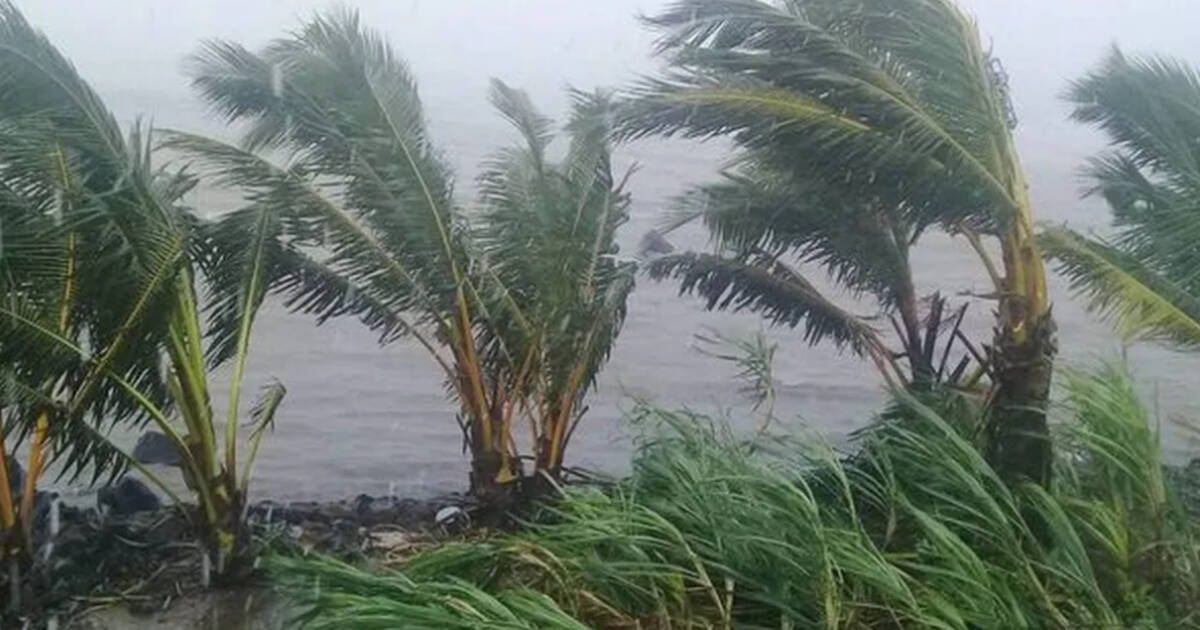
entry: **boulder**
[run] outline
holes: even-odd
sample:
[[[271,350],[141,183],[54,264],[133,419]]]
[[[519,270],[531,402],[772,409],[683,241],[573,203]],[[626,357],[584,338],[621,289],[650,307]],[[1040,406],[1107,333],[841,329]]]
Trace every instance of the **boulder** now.
[[[639,243],[638,248],[638,254],[643,257],[653,255],[667,254],[673,252],[675,248],[661,233],[654,229],[651,229],[644,234]]]
[[[108,509],[109,514],[119,516],[127,516],[138,512],[153,511],[161,508],[161,503],[157,495],[141,481],[133,477],[125,476],[115,486],[111,485],[101,489],[98,495],[98,504]]]
[[[144,464],[160,464],[179,467],[182,463],[182,457],[175,445],[165,434],[155,431],[148,431],[140,437],[133,450],[132,457],[137,461]]]

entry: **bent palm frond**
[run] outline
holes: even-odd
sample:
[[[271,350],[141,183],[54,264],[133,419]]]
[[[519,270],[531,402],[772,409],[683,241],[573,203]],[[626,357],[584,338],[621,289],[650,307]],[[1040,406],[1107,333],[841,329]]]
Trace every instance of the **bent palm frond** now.
[[[49,429],[55,457],[66,456],[69,474],[79,474],[89,468],[96,474],[121,467],[108,450],[91,444],[89,432],[76,430],[85,418],[99,432],[120,421],[145,422],[145,407],[103,374],[115,373],[160,405],[166,398],[159,352],[170,312],[174,274],[187,247],[190,222],[177,202],[191,185],[189,177],[155,169],[149,158],[149,138],[138,124],[127,137],[95,92],[45,36],[35,30],[10,2],[0,2],[0,211],[5,225],[0,263],[5,306],[66,339],[88,345],[90,362],[58,353],[27,352],[28,331],[11,318],[0,329],[0,357],[22,381],[62,407]],[[5,405],[5,416],[17,438],[36,414],[15,401]]]
[[[1096,126],[1108,136],[1112,149],[1091,160],[1085,172],[1091,183],[1089,193],[1103,197],[1113,213],[1114,236],[1108,241],[1088,239],[1064,230],[1049,230],[1044,240],[1054,245],[1053,254],[1078,289],[1088,294],[1095,310],[1113,317],[1129,338],[1154,340],[1180,348],[1195,349],[1200,341],[1200,248],[1195,247],[1200,237],[1200,140],[1200,72],[1178,60],[1163,57],[1131,58],[1115,48],[1098,68],[1072,84],[1067,96],[1074,106],[1073,116],[1077,121]]]
[[[1001,297],[996,333],[1010,337],[1004,347],[1027,347],[1049,316],[1043,265],[1033,241],[1032,210],[1012,131],[1015,125],[1004,71],[986,47],[975,21],[952,0],[793,0],[677,0],[648,22],[659,32],[659,49],[671,70],[634,88],[619,114],[618,133],[627,138],[660,135],[702,139],[727,136],[737,148],[735,160],[722,181],[692,191],[682,199],[673,220],[676,225],[690,217],[701,217],[715,238],[718,257],[738,261],[771,259],[823,268],[838,286],[858,297],[872,297],[885,316],[896,316],[900,341],[916,382],[934,377],[926,357],[938,340],[925,340],[927,318],[909,260],[909,249],[930,228],[998,239],[1003,264],[993,262],[983,247],[976,248]],[[806,306],[770,319],[794,325],[805,320]],[[805,337],[811,340],[832,329],[817,323]],[[708,302],[710,307],[721,305],[728,295]],[[863,336],[842,335],[839,344]]]
[[[774,323],[791,326],[803,323],[805,340],[812,345],[828,339],[840,347],[848,347],[863,356],[879,345],[876,332],[863,318],[853,315],[830,301],[810,282],[778,261],[727,258],[710,254],[684,253],[658,258],[650,263],[648,271],[655,279],[674,278],[680,282],[681,293],[695,293],[706,300],[710,309],[746,310],[758,313]]]
[[[702,138],[728,134],[743,148],[774,151],[790,157],[794,170],[811,172],[813,180],[869,190],[889,206],[903,207],[928,222],[973,220],[995,226],[1015,221],[1023,203],[1012,193],[1012,165],[1003,148],[1010,146],[1008,97],[971,19],[947,0],[870,0],[853,4],[821,1],[800,2],[782,6],[756,0],[682,0],[649,22],[662,33],[659,44],[676,71],[664,79],[644,81],[625,111],[621,128],[624,135],[673,134]]]
[[[1041,243],[1046,254],[1058,263],[1057,269],[1070,280],[1072,288],[1087,298],[1091,309],[1114,322],[1127,340],[1148,340],[1164,342],[1182,348],[1200,348],[1200,301],[1131,255],[1118,248],[1097,239],[1091,239],[1065,228],[1054,228],[1042,232]]]

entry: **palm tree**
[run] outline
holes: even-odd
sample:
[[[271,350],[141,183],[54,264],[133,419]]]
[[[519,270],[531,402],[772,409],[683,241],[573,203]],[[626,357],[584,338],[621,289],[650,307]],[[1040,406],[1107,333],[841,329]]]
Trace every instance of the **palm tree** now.
[[[238,475],[237,449],[241,387],[253,319],[267,289],[264,280],[286,253],[276,247],[279,222],[269,206],[259,205],[210,224],[198,220],[180,200],[195,183],[191,177],[152,166],[150,137],[138,124],[127,139],[108,109],[70,64],[10,3],[0,3],[0,212],[4,225],[0,281],[5,299],[0,316],[0,358],[8,396],[3,402],[5,436],[15,443],[32,431],[31,460],[19,510],[12,505],[15,491],[6,474],[0,473],[0,521],[10,555],[23,543],[26,561],[32,550],[31,526],[33,493],[48,462],[59,457],[76,477],[91,469],[94,481],[107,472],[118,475],[132,460],[108,441],[105,430],[116,422],[155,423],[182,453],[184,478],[199,500],[198,524],[219,575],[227,575],[249,543],[242,521],[249,474],[260,442],[284,393],[273,385],[251,415],[255,423],[243,475]],[[232,358],[234,371],[222,459],[208,392],[208,354],[215,363]],[[194,278],[203,273],[211,292],[209,325],[206,330]],[[10,586],[16,589],[20,577],[10,570]],[[0,465],[8,452],[0,440]]]
[[[219,185],[242,189],[251,204],[269,204],[285,217],[289,241],[301,245],[291,266],[277,269],[269,284],[286,294],[289,306],[324,319],[340,315],[355,315],[387,342],[411,335],[431,353],[461,403],[473,455],[472,486],[487,490],[516,477],[515,466],[503,467],[501,454],[508,446],[500,431],[503,414],[493,400],[516,400],[508,383],[503,394],[488,389],[473,332],[484,301],[472,278],[464,220],[453,199],[449,170],[430,142],[413,78],[404,64],[378,36],[361,28],[356,15],[345,13],[314,18],[289,37],[273,41],[258,54],[232,42],[208,41],[192,61],[193,84],[214,110],[230,122],[246,123],[246,131],[239,146],[181,133],[171,134],[163,147],[188,154]],[[286,156],[287,164],[272,162],[274,155]]]
[[[1049,228],[1042,236],[1044,248],[1078,291],[1089,297],[1092,308],[1114,320],[1126,338],[1158,341],[1173,347],[1193,351],[1200,348],[1200,255],[1195,244],[1200,236],[1200,112],[1200,75],[1194,67],[1168,58],[1128,58],[1115,48],[1101,66],[1073,84],[1067,96],[1075,106],[1074,119],[1097,126],[1107,134],[1114,149],[1091,160],[1086,172],[1092,183],[1089,193],[1103,196],[1113,212],[1116,234],[1110,239],[1090,238],[1063,227]]]
[[[162,199],[176,195],[175,182],[151,174],[140,134],[126,138],[95,95],[54,47],[30,26],[16,8],[4,1],[0,6],[0,215],[3,229],[0,265],[5,315],[0,318],[0,364],[4,368],[3,433],[0,448],[0,523],[12,605],[17,601],[21,568],[32,558],[35,491],[48,463],[61,458],[76,477],[91,468],[97,478],[120,461],[98,433],[107,423],[141,419],[137,402],[106,376],[113,373],[160,400],[163,390],[157,353],[144,350],[143,341],[162,332],[171,269],[182,252],[182,244],[172,237]],[[62,338],[85,339],[93,351],[90,362],[42,343],[41,330]],[[10,454],[26,439],[30,439],[28,470],[21,488],[8,475]]]
[[[772,222],[754,249],[739,248],[734,257],[678,259],[671,273],[688,278],[724,276],[724,297],[712,298],[717,287],[707,289],[710,305],[753,307],[790,326],[804,322],[810,342],[827,338],[851,347],[869,347],[860,320],[833,309],[799,274],[773,265],[781,250],[824,263],[847,287],[881,296],[885,306],[903,304],[903,249],[932,226],[967,238],[993,283],[998,314],[990,357],[989,456],[1006,477],[1046,481],[1050,473],[1050,447],[1045,416],[1055,345],[1044,270],[1034,238],[1032,207],[1011,132],[1014,122],[1003,70],[983,46],[975,22],[950,0],[681,0],[649,22],[662,33],[658,46],[673,69],[664,78],[645,81],[636,91],[623,127],[629,138],[655,134],[702,138],[728,135],[739,148],[731,182],[721,186],[775,210],[742,213]],[[998,265],[984,239],[995,239],[1001,256]],[[770,242],[777,226],[785,242]]]
[[[696,219],[702,220],[718,245],[715,253],[686,252],[654,258],[647,267],[653,279],[678,279],[682,293],[694,293],[704,298],[709,309],[746,310],[759,313],[776,325],[804,326],[804,339],[812,345],[826,340],[873,361],[887,382],[925,390],[939,384],[970,388],[982,377],[982,363],[972,375],[964,377],[972,355],[981,356],[960,331],[966,305],[945,317],[946,300],[936,294],[924,300],[918,295],[908,252],[924,229],[891,208],[861,203],[813,186],[788,171],[748,159],[722,175],[722,182],[695,188],[680,199],[668,231]],[[856,298],[871,296],[880,306],[880,313],[869,315],[856,314],[827,297],[793,264],[793,260],[821,265]],[[901,348],[893,351],[877,323],[889,318]],[[948,364],[955,341],[963,341],[968,348],[953,367]],[[942,348],[937,347],[942,332],[949,332]],[[907,371],[896,362],[901,357],[907,364]]]
[[[564,452],[584,411],[583,400],[611,350],[624,319],[627,299],[634,286],[636,263],[617,259],[616,229],[628,219],[629,199],[623,181],[614,181],[609,148],[613,102],[609,94],[573,92],[572,115],[567,127],[570,142],[565,158],[556,165],[546,158],[553,123],[535,110],[526,94],[493,80],[490,99],[501,114],[522,134],[524,147],[502,150],[489,162],[480,178],[482,209],[475,238],[483,266],[501,292],[491,312],[496,314],[491,326],[482,327],[480,345],[490,351],[484,356],[491,381],[515,366],[515,381],[525,387],[519,394],[530,398],[529,420],[534,428],[535,479],[561,477]],[[503,321],[507,314],[519,314],[524,322]],[[502,302],[512,299],[516,308],[505,308]]]
[[[623,317],[630,267],[613,260],[613,231],[625,218],[626,197],[610,172],[606,97],[577,95],[568,156],[556,166],[545,158],[552,124],[533,110],[524,94],[496,83],[492,101],[522,134],[524,146],[502,152],[489,165],[482,181],[483,207],[476,224],[454,198],[450,171],[429,138],[416,85],[408,69],[382,38],[360,25],[357,14],[346,12],[314,17],[290,37],[276,40],[257,53],[231,42],[209,41],[192,61],[193,84],[218,114],[247,128],[238,146],[176,132],[165,146],[192,156],[217,184],[240,188],[251,204],[268,204],[284,217],[286,239],[296,256],[289,267],[280,267],[270,281],[293,309],[325,318],[352,314],[379,334],[382,344],[412,337],[428,351],[460,404],[459,422],[472,455],[471,487],[478,496],[498,498],[523,474],[512,431],[519,412],[533,417],[537,468],[556,476],[573,425],[583,411],[581,400],[608,352]],[[271,160],[280,154],[290,160],[284,165]],[[531,251],[556,256],[539,260]]]

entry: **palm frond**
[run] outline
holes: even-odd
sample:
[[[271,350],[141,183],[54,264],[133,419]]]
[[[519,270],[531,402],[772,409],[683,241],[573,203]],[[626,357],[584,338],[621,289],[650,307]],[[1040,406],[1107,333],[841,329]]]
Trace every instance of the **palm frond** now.
[[[552,120],[539,113],[525,91],[514,89],[498,79],[492,79],[490,86],[489,99],[494,107],[521,135],[535,170],[540,170],[545,162],[545,152],[553,137]]]
[[[985,48],[976,23],[952,0],[866,0],[848,3],[831,0],[679,0],[648,21],[660,34],[659,47],[671,70],[634,88],[618,114],[618,135],[632,139],[652,134],[703,139],[728,136],[736,147],[735,158],[720,182],[694,189],[678,201],[671,225],[696,217],[703,220],[716,241],[717,256],[738,261],[764,261],[768,271],[785,260],[824,267],[835,284],[857,297],[871,296],[885,314],[897,313],[914,382],[933,377],[919,350],[937,342],[921,338],[921,302],[908,251],[927,230],[936,227],[950,233],[998,237],[1008,278],[1002,278],[983,247],[977,248],[999,291],[1005,285],[997,330],[1020,347],[1033,327],[1015,320],[1026,316],[1040,320],[1048,316],[1044,269],[1032,240],[1032,210],[1012,133],[1015,123],[1003,69]],[[751,302],[745,293],[735,299],[719,292],[708,300],[709,308]],[[877,343],[870,346],[873,357],[896,367]],[[771,321],[797,323],[805,317],[786,312]]]
[[[208,300],[207,334],[210,339],[208,353],[213,363],[218,364],[236,356],[244,355],[255,315],[273,280],[283,273],[278,269],[282,264],[281,221],[267,205],[246,207],[226,214],[213,224],[203,226],[207,258],[203,262]]]
[[[814,263],[826,270],[832,279],[855,295],[870,294],[885,308],[892,308],[898,300],[912,273],[907,257],[910,244],[917,232],[898,212],[815,186],[770,166],[746,161],[735,171],[726,172],[720,182],[693,189],[676,201],[676,221],[687,215],[700,218],[714,239],[718,251],[748,254],[766,252],[776,256],[792,256],[805,263]]]
[[[0,117],[10,119],[33,114],[42,116],[71,137],[73,146],[83,153],[83,159],[94,164],[111,179],[98,185],[114,185],[126,165],[128,157],[124,135],[115,119],[98,96],[78,74],[73,66],[49,41],[45,36],[33,28],[14,4],[6,0],[0,6]]]
[[[336,188],[345,221],[326,221],[331,238],[355,243],[367,236],[378,244],[364,251],[344,251],[345,263],[387,255],[386,266],[403,268],[408,280],[396,280],[395,293],[422,293],[444,313],[453,301],[455,288],[464,281],[454,275],[464,268],[460,222],[452,200],[449,171],[430,142],[414,80],[405,65],[378,35],[362,27],[355,13],[345,12],[316,16],[291,37],[275,40],[257,54],[226,42],[209,42],[192,60],[193,83],[214,109],[232,122],[246,123],[249,130],[243,140],[251,155],[261,148],[273,148],[296,156],[291,172],[323,179],[324,184]]]
[[[1065,229],[1049,229],[1043,238],[1075,287],[1090,298],[1092,308],[1116,322],[1127,338],[1156,340],[1176,347],[1194,349],[1200,339],[1200,260],[1195,243],[1200,237],[1200,141],[1200,73],[1186,63],[1166,57],[1129,58],[1115,47],[1098,67],[1072,84],[1065,97],[1074,105],[1074,120],[1098,127],[1110,139],[1111,149],[1091,160],[1085,172],[1090,184],[1087,193],[1103,196],[1112,211],[1116,235],[1109,240],[1089,239]]]
[[[1075,107],[1072,117],[1079,122],[1098,127],[1109,137],[1113,145],[1131,158],[1139,167],[1179,176],[1178,182],[1186,182],[1186,172],[1197,170],[1200,150],[1196,137],[1200,130],[1200,121],[1195,112],[1196,103],[1200,102],[1200,75],[1195,68],[1179,60],[1166,57],[1131,58],[1115,47],[1097,68],[1072,84],[1066,96]]]
[[[527,148],[502,151],[487,163],[479,181],[484,208],[474,234],[488,269],[504,292],[496,299],[516,304],[514,308],[493,307],[490,312],[502,319],[499,331],[507,331],[507,345],[520,357],[534,344],[541,347],[536,371],[550,380],[547,392],[552,400],[565,391],[573,366],[581,362],[588,365],[581,380],[589,386],[609,352],[623,319],[626,298],[632,289],[634,264],[617,260],[616,229],[628,219],[628,196],[611,172],[610,100],[606,95],[573,93],[572,119],[566,126],[571,141],[566,158],[559,164],[538,164],[536,138],[526,138]],[[522,315],[524,322],[504,324],[509,311]],[[509,89],[513,99],[523,99],[523,92]],[[483,346],[496,345],[486,337]]]
[[[773,151],[791,158],[796,172],[812,172],[811,178],[869,190],[887,205],[903,208],[929,222],[977,221],[990,226],[1013,221],[1021,204],[1012,189],[1010,168],[1004,148],[1011,145],[1008,104],[973,22],[949,0],[871,0],[860,3],[802,2],[791,8],[754,0],[683,0],[649,21],[662,33],[660,45],[677,71],[664,80],[644,81],[623,115],[623,135],[680,134],[690,138],[731,135],[741,148]]]
[[[879,347],[877,333],[863,318],[853,315],[830,301],[810,282],[793,270],[774,260],[751,260],[726,258],[710,254],[684,253],[661,257],[651,262],[647,270],[653,279],[674,278],[680,282],[681,293],[694,293],[706,300],[708,309],[741,311],[746,310],[760,314],[774,324],[792,327],[804,325],[804,339],[812,345],[828,339],[840,347],[847,347],[856,353],[864,356]]]
[[[1088,238],[1065,228],[1053,228],[1042,232],[1041,243],[1047,255],[1058,262],[1058,271],[1070,279],[1073,289],[1087,297],[1091,308],[1116,324],[1127,339],[1146,339],[1163,341],[1182,348],[1194,348],[1200,345],[1200,301],[1148,267],[1135,257],[1103,241]]]
[[[286,389],[280,382],[274,382],[263,389],[250,414],[253,428],[248,440],[249,448],[244,464],[240,469],[241,478],[238,483],[242,495],[246,497],[262,440],[268,431],[273,431],[275,415],[286,394]]]
[[[168,132],[161,147],[183,153],[217,183],[237,187],[245,192],[251,205],[227,220],[233,236],[237,236],[237,220],[270,215],[275,236],[266,244],[279,259],[268,268],[273,272],[267,284],[286,295],[289,304],[305,312],[316,312],[322,319],[343,314],[357,314],[386,341],[405,333],[397,321],[400,313],[415,312],[417,324],[436,323],[440,311],[425,280],[382,242],[381,237],[338,203],[331,191],[324,191],[302,163],[286,169],[252,152],[218,141],[180,132]],[[238,305],[236,292],[226,292],[216,307],[217,334],[225,333],[214,346],[218,359],[227,355],[233,328],[230,307]],[[305,244],[332,250],[319,260],[301,249]],[[225,247],[225,251],[238,252],[237,247]]]
[[[25,320],[70,341],[86,345],[89,359],[52,349],[11,318],[4,324],[0,346],[6,362],[22,380],[62,406],[50,433],[64,437],[54,452],[69,459],[66,469],[76,476],[90,465],[98,476],[117,460],[93,438],[120,421],[145,422],[149,417],[140,395],[161,407],[166,397],[159,353],[172,306],[173,277],[190,245],[190,222],[178,201],[192,183],[188,176],[155,169],[150,159],[150,137],[139,122],[126,136],[97,95],[61,53],[7,1],[0,4],[0,145],[0,207],[3,214],[5,250],[0,254],[5,306]],[[19,405],[4,409],[17,434],[32,410]]]
[[[1115,48],[1099,67],[1073,84],[1067,96],[1075,107],[1073,115],[1077,121],[1097,127],[1108,136],[1113,150],[1093,159],[1085,173],[1091,182],[1090,193],[1103,196],[1112,210],[1117,234],[1113,244],[1192,295],[1200,295],[1200,257],[1194,244],[1200,237],[1200,141],[1200,76],[1194,68],[1178,60],[1163,57],[1129,58]]]

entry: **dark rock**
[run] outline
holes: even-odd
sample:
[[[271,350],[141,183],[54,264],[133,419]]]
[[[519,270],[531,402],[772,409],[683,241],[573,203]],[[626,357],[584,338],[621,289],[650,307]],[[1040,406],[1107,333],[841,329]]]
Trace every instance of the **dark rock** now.
[[[119,516],[130,515],[139,512],[157,510],[161,508],[161,503],[157,495],[141,481],[135,478],[126,476],[119,481],[115,486],[108,486],[100,490],[98,497],[98,505],[108,508],[109,514]]]
[[[287,506],[268,500],[264,500],[251,506],[248,513],[250,517],[263,524],[267,524],[279,522],[287,522],[286,515]]]
[[[182,456],[176,446],[165,434],[154,431],[147,431],[139,439],[133,450],[132,457],[137,461],[144,464],[164,464],[170,466],[182,466]]]
[[[358,518],[362,525],[368,527],[396,523],[404,507],[391,498],[373,499],[369,502],[363,502],[359,504]]]
[[[320,511],[325,521],[335,523],[341,521],[356,521],[358,514],[355,505],[345,502],[338,502],[325,505]]]
[[[1200,458],[1192,459],[1184,468],[1176,469],[1167,468],[1167,472],[1185,509],[1196,518],[1200,519]]]
[[[287,509],[289,522],[296,520],[313,520],[319,512],[321,508],[320,504],[316,502],[305,501],[303,502],[293,502],[288,504]]]
[[[644,234],[639,243],[638,248],[638,252],[639,256],[645,256],[657,254],[667,254],[673,252],[675,248],[664,236],[655,229],[651,229]]]
[[[52,505],[59,497],[58,493],[47,491],[38,491],[35,496],[35,527],[48,523],[50,516]]]

